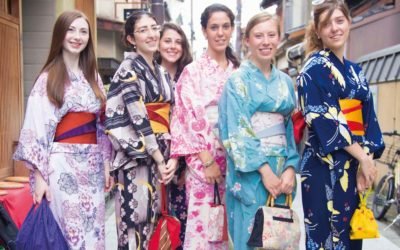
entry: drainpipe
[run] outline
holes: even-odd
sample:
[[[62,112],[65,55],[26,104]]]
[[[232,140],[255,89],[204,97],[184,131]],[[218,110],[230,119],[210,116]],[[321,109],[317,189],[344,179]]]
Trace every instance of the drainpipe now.
[[[165,18],[164,13],[165,13],[164,8],[164,4],[163,0],[151,0],[151,12],[156,18],[158,23],[161,25],[164,23]]]

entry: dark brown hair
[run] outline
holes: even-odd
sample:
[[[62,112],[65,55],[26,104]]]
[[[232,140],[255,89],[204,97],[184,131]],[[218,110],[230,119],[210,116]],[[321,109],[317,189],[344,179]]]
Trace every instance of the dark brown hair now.
[[[181,37],[182,45],[182,56],[178,59],[177,64],[177,70],[174,81],[175,80],[176,81],[179,77],[185,66],[192,62],[193,61],[188,40],[184,32],[178,25],[171,23],[164,23],[161,30],[160,40],[161,40],[166,30],[173,30],[177,32]],[[162,60],[161,54],[158,51],[155,56],[158,64],[161,64]]]
[[[63,104],[66,85],[70,83],[67,69],[62,56],[63,50],[63,43],[67,32],[72,22],[79,18],[84,18],[89,27],[89,39],[87,45],[80,54],[79,59],[79,66],[97,98],[103,103],[105,102],[105,97],[98,84],[98,73],[90,26],[88,19],[82,12],[74,10],[75,11],[65,11],[58,17],[54,25],[50,50],[48,57],[40,73],[48,72],[47,87],[47,94],[50,101],[60,109]]]
[[[213,4],[206,7],[206,8],[201,15],[201,25],[203,29],[206,29],[207,27],[208,22],[212,14],[216,12],[225,12],[228,16],[229,17],[231,26],[234,27],[234,21],[235,17],[233,13],[227,6],[220,4]],[[240,66],[240,62],[233,52],[232,48],[228,45],[225,52],[227,58],[232,62],[235,67],[239,67]]]
[[[317,31],[326,24],[336,9],[340,10],[349,22],[351,20],[350,13],[348,8],[344,1],[338,0],[325,0],[323,3],[315,6],[313,12],[313,20],[311,20],[306,30],[305,39],[305,45],[306,53],[307,57],[310,53],[323,49],[323,44],[321,39],[317,35]],[[326,16],[325,20],[321,20],[321,15],[326,11],[328,11],[328,15]]]
[[[147,16],[153,19],[158,24],[156,19],[154,15],[146,11],[134,11],[128,18],[126,21],[124,26],[123,37],[122,41],[126,48],[136,52],[136,47],[129,42],[128,40],[128,36],[130,36],[134,37],[134,31],[136,22],[140,20],[142,17]]]

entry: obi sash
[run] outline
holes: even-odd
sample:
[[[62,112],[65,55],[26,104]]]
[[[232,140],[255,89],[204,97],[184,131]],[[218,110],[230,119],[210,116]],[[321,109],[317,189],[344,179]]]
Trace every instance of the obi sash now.
[[[150,125],[154,133],[168,133],[169,131],[169,124],[170,104],[168,103],[146,103],[145,105],[150,121]]]
[[[363,120],[362,111],[362,105],[360,100],[352,99],[340,99],[339,102],[340,107],[344,115],[347,122],[347,124],[353,135],[361,136],[365,135]]]
[[[55,135],[54,142],[68,143],[87,144],[97,144],[97,137],[96,130],[97,132],[96,123],[96,114],[92,113],[82,112],[69,112],[63,117],[57,126]]]
[[[252,128],[256,136],[260,139],[261,147],[282,146],[286,147],[287,143],[286,132],[286,128],[284,124],[284,117],[282,114],[269,112],[255,112],[251,118],[250,123],[251,121]]]

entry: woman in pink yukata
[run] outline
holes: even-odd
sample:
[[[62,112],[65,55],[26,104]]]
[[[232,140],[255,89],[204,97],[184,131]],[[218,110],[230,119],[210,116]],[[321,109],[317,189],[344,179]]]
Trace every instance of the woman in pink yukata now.
[[[79,11],[66,11],[59,16],[55,23],[53,33],[49,56],[34,85],[28,100],[24,124],[21,133],[14,159],[24,161],[26,165],[31,171],[31,183],[34,203],[49,202],[50,208],[68,244],[69,249],[105,249],[105,211],[104,186],[108,192],[112,185],[112,181],[109,177],[109,162],[111,151],[111,145],[107,137],[104,133],[101,116],[105,101],[105,95],[102,82],[98,73],[90,27],[87,17]],[[46,196],[46,201],[41,200]]]
[[[188,209],[187,225],[185,235],[184,249],[228,249],[228,242],[210,243],[207,239],[209,205],[214,199],[214,183],[218,182],[220,194],[224,201],[226,161],[224,150],[218,139],[218,129],[217,125],[218,115],[218,101],[225,83],[234,70],[239,66],[239,62],[228,45],[234,28],[234,15],[230,9],[220,4],[214,4],[207,7],[201,15],[201,22],[203,33],[208,42],[208,47],[204,54],[197,60],[185,67],[176,85],[175,94],[175,101],[171,121],[171,157],[176,158],[184,156],[187,164],[186,179],[186,193]]]

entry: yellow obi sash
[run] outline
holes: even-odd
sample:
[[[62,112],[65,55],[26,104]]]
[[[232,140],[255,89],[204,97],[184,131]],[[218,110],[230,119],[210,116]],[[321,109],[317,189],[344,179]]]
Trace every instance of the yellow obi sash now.
[[[346,119],[349,128],[354,135],[362,136],[365,135],[362,112],[362,105],[360,100],[352,99],[340,99],[339,102],[340,107]]]
[[[146,103],[145,105],[150,121],[150,125],[154,133],[168,133],[169,131],[169,124],[170,104],[168,103]]]

